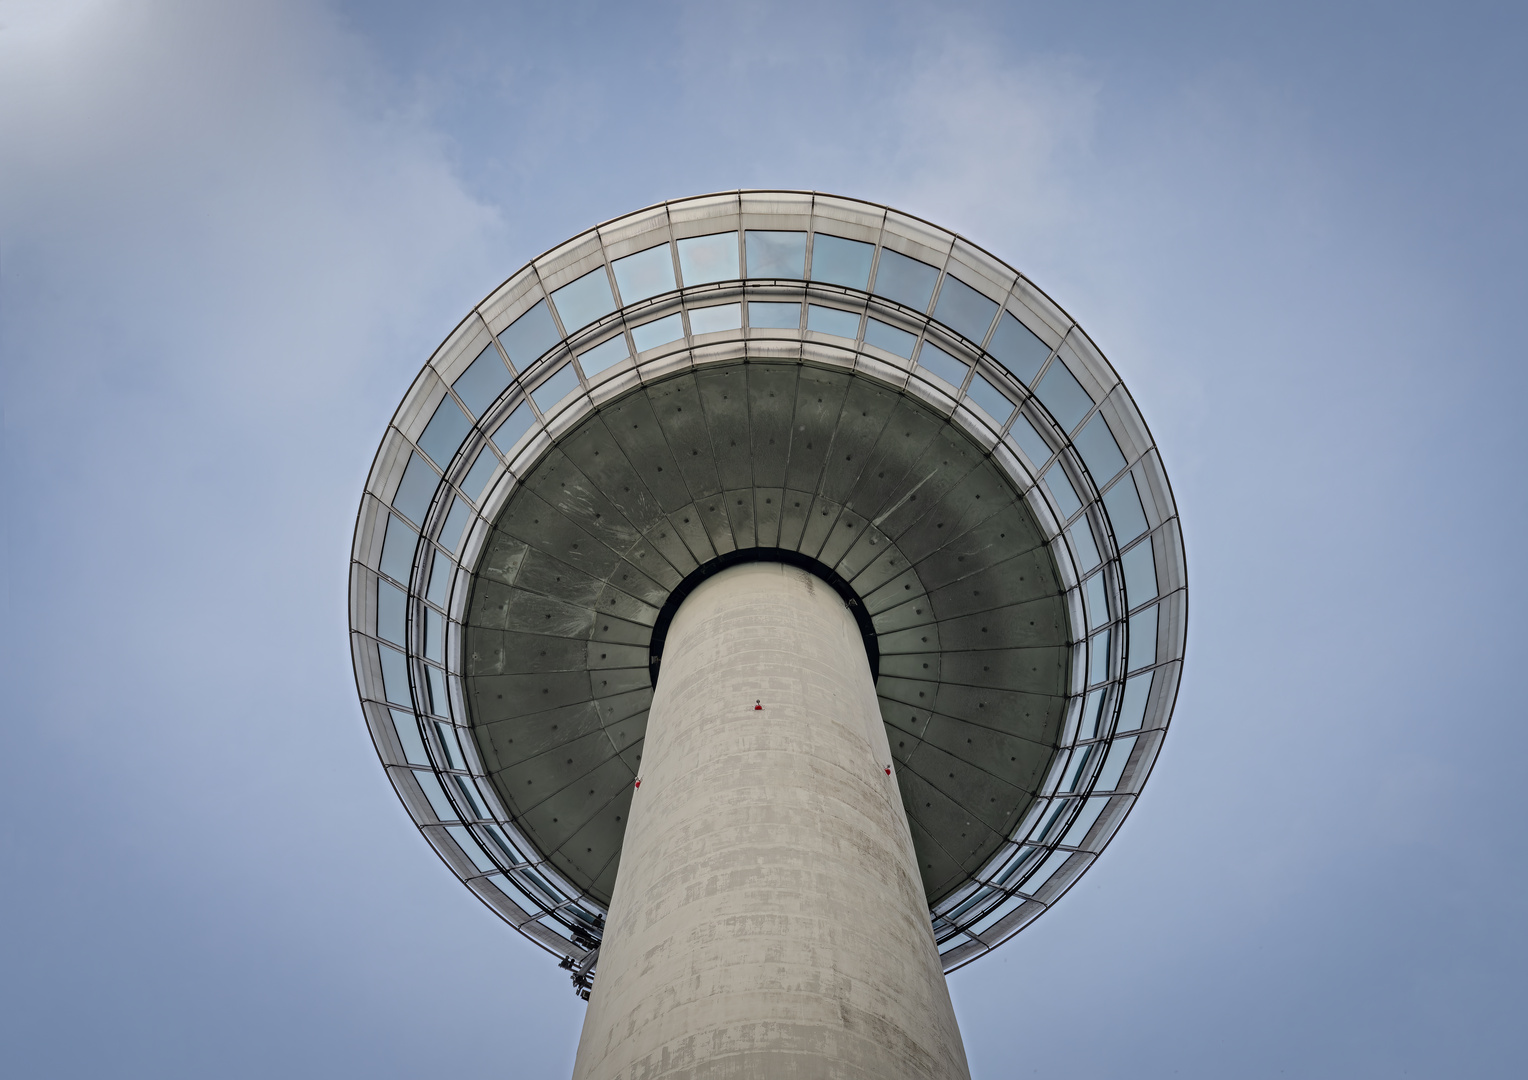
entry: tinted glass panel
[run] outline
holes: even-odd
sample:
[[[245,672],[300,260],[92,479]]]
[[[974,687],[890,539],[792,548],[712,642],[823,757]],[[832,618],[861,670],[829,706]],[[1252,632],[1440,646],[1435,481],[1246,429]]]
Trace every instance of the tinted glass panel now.
[[[1148,672],[1129,679],[1125,684],[1117,730],[1121,731],[1134,730],[1141,726],[1148,701],[1154,673]]]
[[[527,433],[537,419],[528,404],[521,402],[494,431],[491,436],[493,443],[507,456],[516,443]]]
[[[586,377],[592,376],[628,358],[629,351],[626,339],[623,334],[600,344],[589,350],[578,355],[578,361]]]
[[[1098,412],[1074,437],[1074,444],[1097,484],[1101,486],[1120,472],[1125,467],[1125,460],[1102,414]]]
[[[454,554],[458,553],[467,527],[472,519],[467,505],[459,496],[453,500],[451,509],[441,530],[440,543]]]
[[[1001,425],[1012,415],[1014,404],[990,382],[978,373],[972,377],[966,396]]]
[[[476,503],[481,503],[482,498],[499,464],[499,459],[486,445],[478,454],[472,466],[462,481],[462,491]]]
[[[407,584],[410,580],[414,556],[419,536],[397,516],[389,514],[380,566],[383,573],[401,583]]]
[[[866,289],[874,256],[874,245],[825,234],[817,233],[813,239],[811,280],[826,282],[860,290]]]
[[[921,311],[926,311],[938,277],[938,270],[931,265],[883,248],[877,268],[874,289],[876,294]]]
[[[412,703],[409,689],[406,658],[403,653],[384,645],[379,645],[378,650],[386,700],[391,703],[411,707]]]
[[[1096,629],[1109,621],[1105,577],[1103,573],[1097,573],[1087,580],[1084,587],[1085,604],[1089,630]]]
[[[1050,353],[1049,347],[1012,314],[1005,312],[987,347],[987,352],[1005,366],[1013,374],[1029,385]]]
[[[613,261],[612,266],[623,303],[629,304],[674,289],[676,285],[671,251],[669,245],[665,243]]]
[[[953,276],[946,275],[934,313],[934,317],[978,345],[982,343],[998,309],[997,303]]]
[[[390,713],[397,736],[404,753],[405,760],[411,764],[428,766],[430,763],[413,713],[394,709]]]
[[[1132,475],[1127,475],[1102,495],[1102,499],[1107,510],[1118,542],[1123,544],[1146,531],[1147,523]]]
[[[958,389],[963,384],[969,367],[943,350],[926,341],[919,354],[919,365]]]
[[[750,231],[745,232],[745,247],[747,276],[751,278],[803,278],[805,272],[806,233],[785,231]]]
[[[1081,846],[1087,835],[1108,803],[1108,798],[1090,798],[1059,843],[1069,846]]]
[[[737,278],[739,265],[738,240],[736,231],[678,240],[678,251],[684,285],[694,285]]]
[[[536,387],[531,394],[533,400],[543,413],[549,412],[554,406],[576,390],[579,385],[576,373],[571,365],[566,365],[556,373]]]
[[[426,681],[428,692],[430,710],[436,715],[450,717],[449,700],[446,691],[444,675],[440,668],[425,665]]]
[[[916,336],[872,318],[867,320],[865,335],[865,343],[907,359],[911,359],[916,340]]]
[[[416,523],[422,523],[433,495],[441,479],[420,454],[414,452],[411,457],[392,501],[393,506]]]
[[[448,831],[462,851],[479,871],[488,872],[496,870],[496,867],[465,827],[453,826]]]
[[[1128,606],[1135,607],[1157,596],[1158,590],[1152,539],[1148,539],[1125,553],[1121,558],[1124,575]]]
[[[511,376],[502,359],[496,346],[489,344],[453,384],[453,388],[458,396],[476,418],[488,407],[509,385]]]
[[[748,307],[748,318],[750,327],[754,329],[799,329],[801,314],[801,305],[793,303],[749,302]]]
[[[1114,740],[1108,754],[1095,786],[1098,791],[1114,791],[1118,786],[1123,772],[1137,740],[1134,736]]]
[[[697,334],[714,333],[741,329],[741,304],[726,304],[688,310],[692,333]]]
[[[552,293],[552,298],[565,330],[569,333],[614,310],[616,306],[604,266],[600,266]]]
[[[1106,689],[1100,689],[1089,692],[1082,711],[1077,738],[1080,742],[1095,738],[1099,733],[1099,721],[1103,705],[1107,695]]]
[[[448,598],[453,572],[453,565],[447,556],[435,550],[429,571],[426,599],[437,606],[444,607]]]
[[[1071,431],[1094,405],[1091,399],[1064,364],[1058,360],[1051,365],[1036,389],[1037,396],[1059,423],[1063,430]]]
[[[540,301],[499,335],[499,340],[506,353],[517,368],[523,370],[547,351],[559,340],[559,334],[544,301]]]
[[[1085,573],[1099,564],[1100,558],[1091,528],[1085,516],[1074,523],[1070,530],[1079,563],[1079,571]]]
[[[1057,850],[1053,852],[1028,880],[1021,887],[1023,891],[1032,895],[1040,890],[1048,881],[1065,863],[1070,857],[1070,852]]]
[[[631,328],[631,334],[634,345],[640,353],[683,338],[684,330],[681,317],[678,313]]]
[[[1096,635],[1090,639],[1089,674],[1088,683],[1092,685],[1105,681],[1108,675],[1108,668],[1110,633],[1106,630]]]
[[[807,326],[810,331],[851,339],[857,339],[860,321],[859,313],[816,305],[809,305]]]
[[[1045,473],[1043,479],[1059,507],[1064,518],[1069,518],[1081,508],[1081,503],[1060,464],[1056,462]]]
[[[1127,670],[1133,670],[1156,663],[1158,608],[1154,606],[1132,616],[1129,621],[1129,642]]]
[[[400,588],[379,579],[377,601],[377,636],[401,647],[405,646],[406,620],[406,595]]]
[[[1042,466],[1051,456],[1052,450],[1027,418],[1021,415],[1013,423],[1009,430],[1009,438],[1023,453],[1034,467]]]
[[[444,645],[445,623],[444,617],[439,613],[431,609],[425,608],[425,653],[426,657],[440,663],[444,663]]]
[[[413,774],[438,819],[444,821],[459,821],[459,816],[447,798],[434,773],[420,770]]]
[[[448,465],[470,430],[470,422],[459,406],[449,396],[442,400],[418,441],[419,448],[443,469]]]

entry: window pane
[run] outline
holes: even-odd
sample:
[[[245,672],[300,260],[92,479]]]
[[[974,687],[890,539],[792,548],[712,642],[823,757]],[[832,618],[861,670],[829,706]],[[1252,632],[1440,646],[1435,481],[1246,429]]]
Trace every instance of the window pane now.
[[[1059,462],[1052,465],[1045,473],[1043,479],[1061,511],[1064,519],[1070,519],[1081,507],[1081,503]]]
[[[377,636],[401,647],[405,647],[406,621],[406,595],[404,591],[379,579],[377,599]]]
[[[925,341],[919,355],[918,364],[923,368],[942,379],[957,389],[964,383],[969,367],[937,346]]]
[[[479,871],[488,872],[496,871],[497,867],[488,857],[481,847],[464,826],[452,826],[447,830],[466,856]]]
[[[1120,716],[1117,731],[1135,730],[1141,726],[1148,701],[1154,673],[1149,672],[1131,678],[1126,682],[1122,700]]]
[[[507,458],[511,450],[530,429],[537,419],[528,404],[521,402],[490,436],[493,442]]]
[[[1152,540],[1148,539],[1125,553],[1121,558],[1124,575],[1128,607],[1135,607],[1157,596],[1158,590]]]
[[[418,447],[443,469],[448,465],[470,430],[470,422],[459,406],[448,395],[440,404],[418,440]]]
[[[1028,880],[1021,887],[1022,891],[1032,895],[1040,890],[1048,881],[1065,863],[1070,857],[1071,853],[1057,850],[1053,852]]]
[[[826,282],[860,290],[866,290],[874,255],[874,245],[817,232],[813,239],[811,280]]]
[[[1085,582],[1084,590],[1085,604],[1089,630],[1097,629],[1109,621],[1109,616],[1104,573],[1099,573],[1094,575]]]
[[[429,762],[422,739],[420,735],[415,717],[412,712],[393,709],[390,713],[398,738],[404,752],[405,760],[411,764],[428,766]]]
[[[632,328],[631,334],[634,345],[640,353],[683,338],[684,330],[680,315],[676,313]]]
[[[619,335],[578,355],[577,359],[586,377],[591,377],[628,358],[629,351],[625,335]]]
[[[934,313],[934,317],[978,345],[982,343],[998,309],[997,303],[953,276],[946,275]]]
[[[511,376],[500,355],[497,347],[490,343],[453,384],[453,389],[475,418],[481,416],[483,412],[509,385]]]
[[[1118,542],[1123,544],[1146,531],[1147,524],[1133,477],[1128,474],[1101,496],[1107,510]]]
[[[1090,638],[1090,653],[1088,685],[1094,685],[1107,680],[1108,674],[1110,632],[1106,630]]]
[[[394,507],[417,524],[422,524],[434,493],[440,482],[440,478],[419,453],[415,452],[411,457],[392,501]]]
[[[668,244],[664,243],[613,261],[612,266],[623,303],[630,304],[676,288],[671,251]]]
[[[1096,791],[1112,791],[1117,788],[1123,772],[1137,740],[1135,736],[1114,739],[1096,784]]]
[[[1078,432],[1073,441],[1079,453],[1099,487],[1105,484],[1124,468],[1125,460],[1102,414],[1098,413]]]
[[[545,301],[540,301],[499,335],[499,340],[509,358],[519,370],[523,370],[557,343],[559,336]]]
[[[1097,737],[1099,729],[1099,720],[1107,693],[1107,689],[1100,689],[1089,692],[1083,708],[1077,737],[1079,741],[1087,740]]]
[[[1129,659],[1127,665],[1127,671],[1154,664],[1156,660],[1158,607],[1154,606],[1132,616],[1129,621]]]
[[[1043,465],[1052,456],[1052,450],[1027,418],[1021,415],[1012,423],[1008,434],[1012,443],[1018,447],[1029,460],[1032,465],[1037,468]]]
[[[837,336],[853,340],[858,336],[860,317],[858,313],[816,305],[808,305],[808,317],[807,326],[810,331]]]
[[[430,569],[426,597],[429,602],[444,608],[448,597],[454,570],[453,564],[443,552],[435,551]]]
[[[479,452],[472,466],[462,481],[462,490],[476,503],[480,503],[494,474],[500,463],[498,458],[489,447],[485,446]]]
[[[987,347],[987,352],[1001,363],[1013,374],[1027,385],[1032,384],[1035,375],[1050,354],[1049,347],[1012,314],[1005,312]]]
[[[466,530],[471,520],[471,514],[466,503],[459,496],[454,501],[440,533],[440,543],[454,554],[458,553]]]
[[[407,584],[410,580],[418,536],[397,516],[389,515],[380,567],[383,573],[401,583]]]
[[[1108,803],[1108,798],[1090,798],[1059,843],[1069,846],[1080,846]],[[1112,790],[1112,785],[1108,790]]]
[[[1011,416],[1015,406],[1004,394],[979,373],[972,377],[966,396],[1000,425]]]
[[[1079,571],[1085,573],[1100,563],[1100,559],[1091,528],[1085,516],[1074,523],[1070,530],[1079,563]]]
[[[425,608],[425,653],[426,657],[440,663],[444,663],[444,648],[445,620],[443,615],[431,609]]]
[[[556,373],[536,387],[531,394],[532,398],[537,406],[544,413],[550,412],[552,408],[573,392],[579,387],[577,375],[572,365],[565,365]]]
[[[552,293],[552,298],[565,330],[570,333],[577,329],[614,310],[616,305],[610,289],[608,277],[604,267],[600,266]]]
[[[384,645],[378,645],[378,651],[383,680],[385,697],[388,702],[412,708],[412,702],[409,688],[406,659],[403,653]]]
[[[1036,394],[1064,430],[1071,432],[1092,407],[1093,402],[1066,366],[1059,359],[1053,363],[1036,389]]]
[[[689,314],[691,329],[694,334],[713,333],[740,329],[742,324],[741,305],[736,303],[689,309]]]
[[[739,277],[738,238],[736,231],[683,239],[677,242],[682,279],[686,286],[735,279]]]
[[[927,310],[939,274],[936,268],[920,261],[883,248],[880,258],[873,291],[877,294],[922,312]]]
[[[455,727],[450,724],[437,721],[433,724],[438,745],[442,748],[445,760],[445,767],[455,770],[466,770],[465,758],[460,745]]]
[[[458,821],[459,816],[452,806],[434,773],[420,770],[414,772],[415,778],[438,819],[444,821]]]
[[[751,302],[748,305],[748,319],[750,327],[754,329],[799,329],[801,316],[801,304],[793,303]]]
[[[910,360],[916,340],[916,336],[870,317],[867,321],[864,343]]]
[[[440,668],[426,665],[425,669],[430,711],[437,716],[450,717],[449,700],[446,690],[444,675]]]
[[[776,231],[750,231],[745,232],[745,243],[747,276],[751,278],[787,278],[798,279],[804,277],[806,240],[806,232]]]

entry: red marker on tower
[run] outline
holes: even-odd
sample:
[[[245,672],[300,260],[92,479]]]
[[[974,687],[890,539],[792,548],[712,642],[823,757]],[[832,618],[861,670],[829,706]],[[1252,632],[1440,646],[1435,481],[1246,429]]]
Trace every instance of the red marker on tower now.
[[[761,702],[756,698],[755,711],[762,711],[763,708]]]

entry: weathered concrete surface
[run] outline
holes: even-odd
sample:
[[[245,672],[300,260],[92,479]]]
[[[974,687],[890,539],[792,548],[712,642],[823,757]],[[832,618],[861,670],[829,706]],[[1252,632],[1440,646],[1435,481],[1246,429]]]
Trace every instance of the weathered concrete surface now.
[[[969,1077],[965,1056],[929,924],[927,905],[882,723],[859,630],[837,594],[804,571],[766,562],[733,567],[702,584],[681,606],[669,633],[593,991],[576,1060],[574,1080],[708,1080],[714,1078],[825,1080]]]

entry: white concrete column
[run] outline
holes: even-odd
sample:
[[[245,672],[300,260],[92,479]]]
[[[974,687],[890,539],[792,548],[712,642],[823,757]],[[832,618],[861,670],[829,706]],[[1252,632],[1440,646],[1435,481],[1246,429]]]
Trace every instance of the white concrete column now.
[[[703,583],[683,602],[670,627],[602,948],[574,1069],[574,1080],[786,1080],[877,1080],[969,1078],[967,1063],[932,934],[911,837],[898,791],[864,647],[855,621],[834,589],[802,570],[771,562],[732,567]]]

